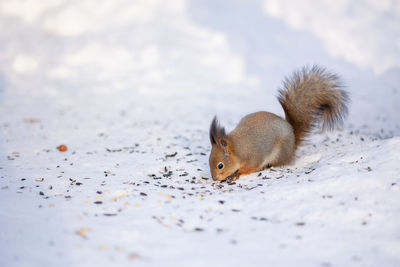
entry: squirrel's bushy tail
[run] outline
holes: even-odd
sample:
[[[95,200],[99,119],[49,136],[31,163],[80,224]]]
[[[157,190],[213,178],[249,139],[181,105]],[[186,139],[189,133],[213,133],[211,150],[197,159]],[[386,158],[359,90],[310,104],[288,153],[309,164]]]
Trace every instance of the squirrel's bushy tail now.
[[[300,143],[318,122],[322,121],[324,129],[330,130],[342,123],[343,119],[347,114],[347,103],[349,99],[347,92],[344,91],[337,75],[329,73],[325,69],[318,66],[314,66],[311,68],[304,67],[302,70],[294,72],[290,78],[286,78],[283,83],[283,88],[279,90],[278,99],[285,111],[286,119],[293,127],[296,140],[296,146]]]

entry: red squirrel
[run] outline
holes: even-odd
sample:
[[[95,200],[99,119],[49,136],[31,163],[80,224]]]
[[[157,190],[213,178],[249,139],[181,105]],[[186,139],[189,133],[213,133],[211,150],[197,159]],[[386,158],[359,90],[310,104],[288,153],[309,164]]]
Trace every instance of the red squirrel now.
[[[322,128],[332,130],[342,123],[348,112],[347,105],[349,101],[348,93],[343,90],[339,77],[318,66],[314,66],[310,68],[304,67],[300,70],[293,73],[291,77],[284,79],[283,88],[279,90],[278,99],[285,113],[286,120],[272,113],[262,111],[246,115],[230,133],[226,134],[225,129],[221,127],[216,117],[212,121],[210,129],[210,140],[212,147],[209,159],[210,170],[214,180],[225,181],[234,181],[242,175],[253,173],[274,166],[280,166],[288,164],[292,161],[296,149],[314,127],[322,120]]]

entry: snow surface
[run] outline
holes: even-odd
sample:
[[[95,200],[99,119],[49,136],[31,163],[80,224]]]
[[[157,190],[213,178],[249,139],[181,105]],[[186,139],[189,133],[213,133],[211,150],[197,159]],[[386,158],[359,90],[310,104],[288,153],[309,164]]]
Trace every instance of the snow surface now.
[[[369,266],[400,266],[400,22],[399,1],[334,1],[292,1],[214,1],[157,0],[69,1],[1,0],[0,8],[0,266]],[[242,177],[234,184],[212,182],[208,168],[208,126],[215,113],[231,130],[243,115],[254,111],[265,110],[284,115],[275,96],[282,79],[296,68],[315,62],[341,75],[352,98],[349,117],[342,129],[332,133],[315,132],[308,142],[297,151],[295,164]],[[60,144],[68,145],[66,153],[56,150]]]

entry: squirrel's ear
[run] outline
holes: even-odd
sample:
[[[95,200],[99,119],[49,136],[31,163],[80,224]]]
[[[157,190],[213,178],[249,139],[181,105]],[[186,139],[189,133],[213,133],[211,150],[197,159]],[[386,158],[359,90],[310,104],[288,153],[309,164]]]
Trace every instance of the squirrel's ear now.
[[[220,144],[224,147],[228,146],[227,145],[227,143],[225,139],[220,139]]]
[[[233,151],[233,147],[231,141],[227,138],[221,138],[217,141],[219,142],[219,146],[221,147],[223,152],[226,156],[230,155]]]
[[[216,145],[218,140],[224,140],[220,138],[222,138],[226,137],[225,129],[219,125],[219,123],[216,117],[217,116],[215,116],[212,121],[210,128],[210,141],[212,145]],[[225,143],[226,145],[226,142]]]

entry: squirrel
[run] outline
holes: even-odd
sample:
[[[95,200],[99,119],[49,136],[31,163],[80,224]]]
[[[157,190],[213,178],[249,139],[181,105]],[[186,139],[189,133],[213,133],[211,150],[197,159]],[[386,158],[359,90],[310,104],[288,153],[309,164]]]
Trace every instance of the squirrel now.
[[[278,99],[285,113],[285,119],[271,113],[263,111],[247,114],[230,133],[226,134],[225,129],[219,125],[216,115],[212,121],[210,128],[210,141],[212,146],[209,161],[210,169],[213,180],[232,182],[241,176],[266,169],[275,166],[280,166],[290,164],[299,145],[316,126],[322,121],[322,129],[332,130],[342,123],[348,112],[347,104],[349,100],[348,92],[344,91],[338,75],[328,72],[325,68],[315,65],[310,68],[306,67],[296,71],[288,78],[284,79],[282,88],[278,90]]]

